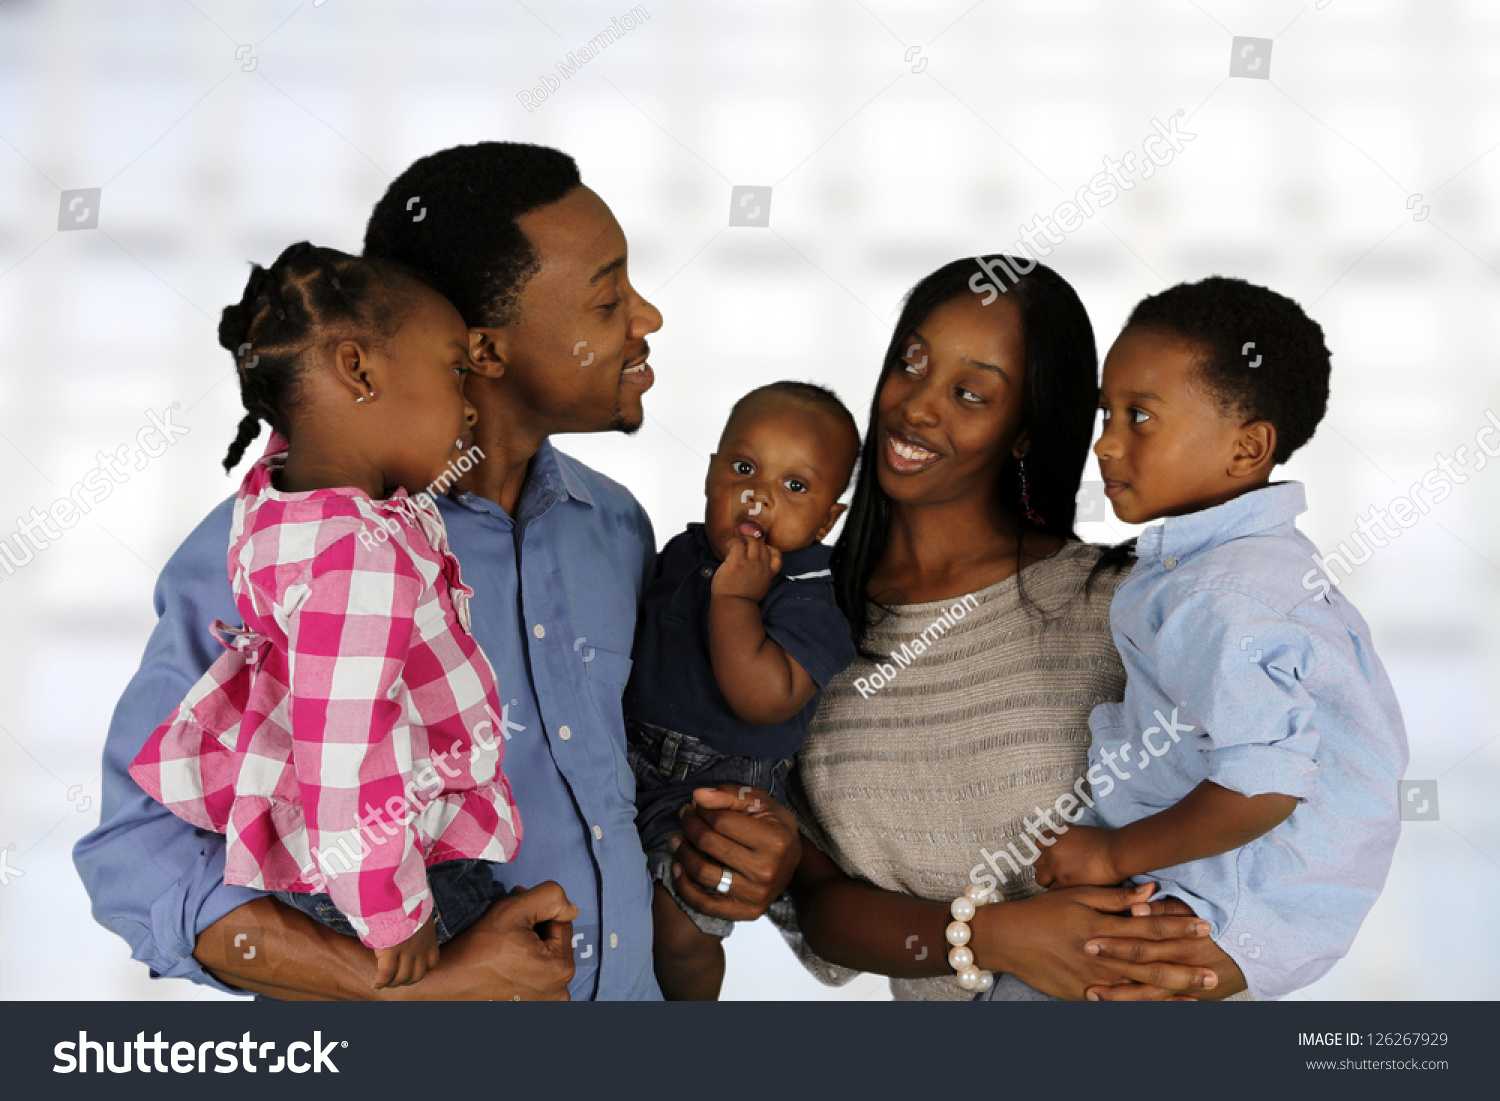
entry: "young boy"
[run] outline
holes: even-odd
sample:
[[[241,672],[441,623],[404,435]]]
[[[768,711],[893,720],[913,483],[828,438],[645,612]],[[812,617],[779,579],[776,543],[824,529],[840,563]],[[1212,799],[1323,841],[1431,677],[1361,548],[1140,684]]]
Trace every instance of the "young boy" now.
[[[1169,289],[1138,304],[1105,361],[1101,399],[1105,422],[1095,451],[1115,514],[1130,524],[1163,520],[1138,537],[1135,566],[1111,603],[1112,632],[1129,677],[1124,702],[1099,705],[1091,715],[1090,783],[1098,827],[1061,825],[1035,866],[1041,887],[1152,881],[1210,923],[1213,938],[1240,965],[1255,999],[1278,998],[1319,978],[1344,954],[1384,883],[1399,830],[1397,788],[1408,758],[1400,709],[1362,618],[1340,591],[1303,583],[1316,548],[1293,524],[1306,507],[1301,483],[1270,481],[1271,472],[1311,437],[1326,408],[1330,362],[1321,329],[1290,299],[1239,280],[1218,277]]]
[[[631,765],[637,781],[637,823],[654,880],[655,964],[659,983],[668,999],[715,999],[723,980],[722,940],[734,923],[699,913],[682,901],[674,880],[682,872],[673,859],[680,812],[697,788],[728,782],[758,788],[784,802],[784,781],[813,714],[821,688],[855,659],[848,624],[836,605],[828,565],[830,549],[820,543],[846,508],[837,502],[851,475],[859,447],[859,433],[850,412],[831,391],[809,384],[780,381],[750,392],[734,406],[708,470],[706,517],[666,544],[644,596],[632,674],[624,699]],[[727,869],[716,889],[727,894],[733,877]]]

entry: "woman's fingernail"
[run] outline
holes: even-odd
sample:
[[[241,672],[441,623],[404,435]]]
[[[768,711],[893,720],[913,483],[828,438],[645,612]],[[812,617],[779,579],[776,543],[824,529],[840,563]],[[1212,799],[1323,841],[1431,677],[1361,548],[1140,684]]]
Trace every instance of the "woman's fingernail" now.
[[[675,853],[681,845],[682,840],[680,835],[674,835],[669,841],[667,846],[670,852]]]
[[[1093,943],[1085,944],[1085,950],[1087,954],[1094,955],[1098,955],[1100,951],[1100,945]]]

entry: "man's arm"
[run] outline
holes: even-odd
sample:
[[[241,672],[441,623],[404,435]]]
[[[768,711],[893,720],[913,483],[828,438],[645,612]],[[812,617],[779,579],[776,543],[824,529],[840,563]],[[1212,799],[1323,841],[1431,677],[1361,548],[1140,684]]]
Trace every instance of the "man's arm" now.
[[[355,938],[341,934],[268,897],[249,902],[204,930],[194,951],[199,962],[223,983],[281,1000],[566,1000],[574,969],[570,922],[579,913],[558,884],[549,882],[497,902],[471,927],[444,946],[439,964],[415,985],[373,991],[371,985],[375,972],[375,955]]]
[[[192,952],[200,931],[248,902],[263,896],[261,892],[223,884],[224,839],[181,820],[146,795],[128,774],[128,767],[154,729],[169,715],[222,649],[208,628],[215,618],[238,622],[226,565],[233,499],[218,505],[175,551],[158,580],[154,601],[159,618],[139,668],[116,706],[104,750],[100,825],[75,845],[74,862],[91,899],[95,919],[127,941],[133,957],[147,964],[154,975],[180,977],[229,990],[203,970]]]

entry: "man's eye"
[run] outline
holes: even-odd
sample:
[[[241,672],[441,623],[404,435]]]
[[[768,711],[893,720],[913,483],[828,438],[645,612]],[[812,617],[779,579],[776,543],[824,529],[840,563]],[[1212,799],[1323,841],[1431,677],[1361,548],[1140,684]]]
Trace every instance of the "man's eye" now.
[[[743,476],[747,476],[754,473],[754,468],[752,464],[743,460],[736,460],[731,463],[731,469],[737,474]]]
[[[613,312],[620,304],[621,300],[617,298],[615,301],[601,305],[597,307],[607,313]]]
[[[782,484],[789,490],[794,493],[800,494],[808,492],[808,488],[805,483],[798,479],[789,479]]]

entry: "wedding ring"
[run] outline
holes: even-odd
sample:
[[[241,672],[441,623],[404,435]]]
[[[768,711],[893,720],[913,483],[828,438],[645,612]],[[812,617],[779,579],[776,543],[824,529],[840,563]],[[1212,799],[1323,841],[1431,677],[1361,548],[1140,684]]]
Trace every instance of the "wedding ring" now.
[[[728,893],[732,884],[733,874],[730,869],[725,868],[722,873],[720,880],[716,888],[717,893],[723,895]]]

